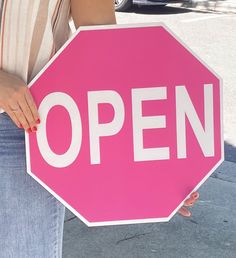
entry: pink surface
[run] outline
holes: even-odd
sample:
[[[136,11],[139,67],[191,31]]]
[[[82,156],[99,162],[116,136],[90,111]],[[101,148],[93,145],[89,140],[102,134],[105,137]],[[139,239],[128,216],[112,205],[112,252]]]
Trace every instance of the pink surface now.
[[[75,38],[38,79],[30,89],[38,107],[43,98],[51,92],[65,92],[73,98],[79,108],[82,120],[83,139],[80,152],[75,162],[65,168],[57,168],[49,166],[42,157],[39,151],[35,134],[30,134],[30,153],[31,171],[72,207],[90,222],[94,222],[167,217],[207,174],[221,158],[220,111],[220,95],[219,80],[200,62],[162,27],[105,29],[85,31],[80,32]],[[175,85],[185,85],[204,126],[203,84],[210,83],[214,85],[214,89],[215,157],[206,158],[203,154],[191,127],[187,121],[187,159],[177,159],[176,138]],[[101,165],[90,165],[87,92],[95,90],[116,90],[121,96],[125,104],[125,119],[124,126],[117,135],[101,138]],[[158,87],[167,86],[167,100],[143,102],[143,115],[166,115],[167,128],[161,129],[154,129],[144,130],[144,144],[145,148],[170,146],[170,160],[134,162],[133,151],[131,88]],[[50,147],[56,154],[61,154],[67,151],[71,141],[71,123],[67,112],[61,105],[52,108],[47,118],[47,134]],[[106,123],[113,119],[113,110],[110,105],[105,104],[100,106],[99,123]]]

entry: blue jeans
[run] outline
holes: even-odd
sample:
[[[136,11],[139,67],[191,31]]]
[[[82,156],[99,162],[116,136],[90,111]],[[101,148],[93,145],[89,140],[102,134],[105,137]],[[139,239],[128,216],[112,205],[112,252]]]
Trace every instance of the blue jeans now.
[[[62,249],[63,231],[65,211],[65,207],[37,182],[31,176],[26,173],[25,133],[24,129],[18,128],[6,112],[0,114],[0,258],[58,258],[62,256]]]

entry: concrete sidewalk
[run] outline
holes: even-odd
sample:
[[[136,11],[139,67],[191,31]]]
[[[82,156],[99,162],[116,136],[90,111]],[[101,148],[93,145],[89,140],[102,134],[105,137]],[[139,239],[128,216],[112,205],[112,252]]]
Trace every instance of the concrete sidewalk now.
[[[175,4],[175,6],[188,8],[190,9],[199,10],[203,10],[215,12],[230,13],[235,13],[236,15],[236,0],[192,0],[188,2]]]
[[[155,258],[159,257],[162,258],[223,258],[236,258],[236,209],[235,205],[236,195],[236,163],[225,161],[207,180],[199,189],[200,198],[194,207],[190,208],[192,215],[189,219],[176,214],[170,222],[160,223],[150,223],[127,225],[108,226],[100,227],[88,227],[68,211],[66,215],[63,251],[63,258]]]

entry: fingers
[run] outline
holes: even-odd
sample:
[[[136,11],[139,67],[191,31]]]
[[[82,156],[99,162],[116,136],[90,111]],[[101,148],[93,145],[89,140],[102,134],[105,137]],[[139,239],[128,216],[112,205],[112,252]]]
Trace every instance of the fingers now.
[[[22,87],[15,96],[11,100],[8,104],[8,107],[4,109],[9,115],[18,127],[22,128],[23,127],[28,133],[37,131],[37,125],[39,122],[39,116],[36,105],[30,92],[28,88],[29,87]],[[17,109],[16,111],[12,111],[11,109]],[[22,127],[20,125],[21,123]]]
[[[23,128],[28,132],[30,132],[30,127],[31,127],[27,119],[27,113],[23,113],[22,109],[21,111],[21,106],[23,105],[21,105],[18,110],[13,113],[17,116],[17,118],[20,122],[21,123]],[[26,110],[23,111],[26,112]]]
[[[19,101],[18,103],[22,111],[19,111],[19,110],[16,112],[20,120],[20,121],[24,122],[22,124],[25,129],[32,128],[35,126],[36,126],[36,122],[34,118],[30,108],[27,103],[25,97],[23,96]]]
[[[199,193],[197,192],[193,192],[190,197],[190,199],[189,197],[186,201],[185,199],[184,205],[187,206],[193,206],[199,197]]]
[[[196,201],[199,197],[200,196],[198,192],[193,192],[191,195]]]
[[[28,105],[31,108],[31,112],[35,121],[37,121],[39,118],[39,114],[37,108],[37,107],[31,94],[29,90],[28,89],[25,93],[25,98]]]
[[[191,216],[191,212],[186,208],[185,207],[181,207],[178,211],[179,214],[185,217],[190,217]]]
[[[190,217],[191,216],[191,212],[186,208],[183,206],[193,206],[199,197],[199,193],[197,192],[193,192],[187,200],[185,200],[184,204],[178,211],[179,214],[186,217]]]
[[[30,128],[29,124],[24,114],[19,106],[18,105],[18,109],[17,111],[13,111],[12,112],[11,107],[9,107],[5,108],[5,110],[18,127],[21,128],[23,127],[26,131]],[[16,108],[17,107],[15,103],[14,108]],[[22,127],[20,126],[21,124],[22,126]]]
[[[190,198],[186,200],[185,199],[184,206],[193,206],[195,202],[196,201],[192,198]]]

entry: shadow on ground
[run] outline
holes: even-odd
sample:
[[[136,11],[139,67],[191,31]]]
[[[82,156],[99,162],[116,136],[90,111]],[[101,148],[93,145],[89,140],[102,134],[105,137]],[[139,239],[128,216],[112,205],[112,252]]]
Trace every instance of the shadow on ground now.
[[[192,10],[186,8],[182,8],[167,6],[139,6],[135,5],[128,11],[126,11],[130,13],[143,14],[151,14],[168,15],[178,13],[183,13],[192,12]]]
[[[193,6],[187,5],[186,6],[182,4],[182,5],[178,7],[176,6],[171,6],[171,3],[170,5],[164,6],[154,6],[148,5],[144,6],[133,5],[126,13],[146,14],[155,15],[171,15],[176,14],[193,12],[202,13],[207,13],[208,11],[206,10],[204,10],[188,9],[192,7]]]
[[[224,145],[225,151],[225,160],[228,161],[236,163],[236,146],[234,146],[227,142],[226,141]]]

